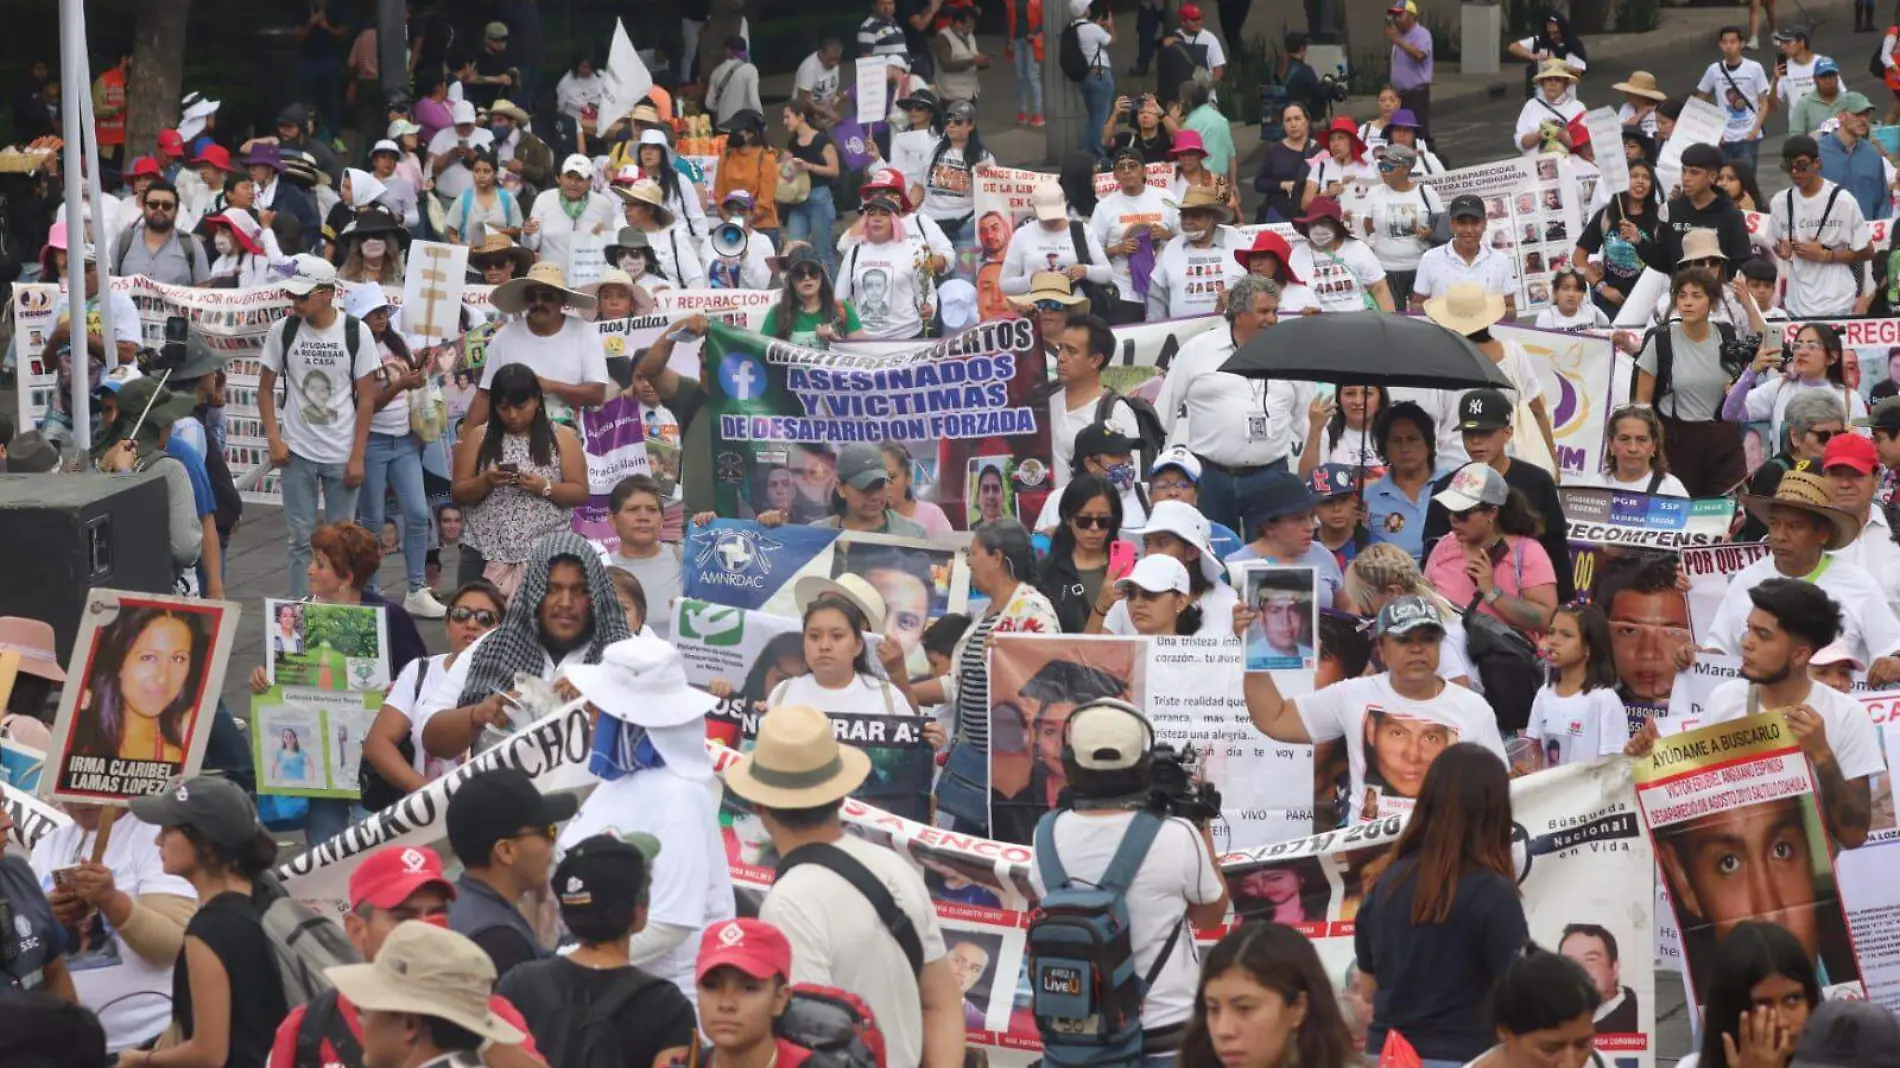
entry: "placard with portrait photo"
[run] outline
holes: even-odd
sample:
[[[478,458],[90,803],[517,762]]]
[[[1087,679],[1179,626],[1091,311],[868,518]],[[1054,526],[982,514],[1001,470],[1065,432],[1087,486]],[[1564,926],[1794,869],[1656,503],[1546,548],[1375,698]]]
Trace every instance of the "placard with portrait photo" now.
[[[1241,565],[1245,603],[1259,615],[1246,634],[1246,671],[1312,670],[1317,663],[1318,606],[1316,569],[1306,567],[1286,567],[1252,562]]]

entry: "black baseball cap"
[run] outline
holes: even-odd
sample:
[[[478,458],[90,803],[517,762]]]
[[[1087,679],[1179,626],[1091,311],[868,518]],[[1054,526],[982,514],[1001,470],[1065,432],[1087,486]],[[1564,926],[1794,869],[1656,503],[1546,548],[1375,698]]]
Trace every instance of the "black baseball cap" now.
[[[1482,220],[1487,217],[1486,207],[1481,197],[1473,194],[1462,194],[1453,198],[1448,209],[1449,217],[1453,219],[1464,218],[1476,218]]]
[[[239,786],[222,776],[202,775],[170,787],[163,792],[132,798],[129,805],[132,813],[142,821],[161,828],[191,827],[209,843],[227,849],[235,849],[248,843],[265,831],[252,800]]]
[[[1680,155],[1680,166],[1684,168],[1692,167],[1709,171],[1719,171],[1723,163],[1723,158],[1719,149],[1712,145],[1697,142],[1686,147]]]
[[[645,833],[624,838],[604,833],[585,838],[566,853],[554,872],[552,885],[565,918],[577,914],[622,920],[630,926],[633,913],[645,895],[653,859],[660,851],[659,840]]]
[[[1494,431],[1512,426],[1513,404],[1501,391],[1493,389],[1478,389],[1466,393],[1458,402],[1458,430],[1463,431]]]
[[[580,801],[569,793],[543,794],[526,773],[514,768],[500,768],[471,777],[451,796],[446,819],[451,849],[464,866],[487,866],[494,844],[527,829],[557,824],[575,816]]]
[[[1873,429],[1895,435],[1900,435],[1900,396],[1883,398],[1874,405],[1869,414],[1866,424]]]
[[[1073,458],[1078,463],[1092,456],[1105,455],[1116,455],[1134,452],[1140,444],[1138,440],[1122,434],[1106,423],[1098,422],[1086,427],[1076,435],[1073,448]]]

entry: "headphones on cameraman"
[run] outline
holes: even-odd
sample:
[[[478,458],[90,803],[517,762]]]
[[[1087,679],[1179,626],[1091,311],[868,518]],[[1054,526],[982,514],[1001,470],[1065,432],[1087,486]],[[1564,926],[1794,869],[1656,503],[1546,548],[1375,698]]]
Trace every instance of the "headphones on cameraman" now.
[[[1129,702],[1114,698],[1103,697],[1091,700],[1077,707],[1064,722],[1060,758],[1066,768],[1078,766],[1069,734],[1077,718],[1085,711],[1097,708],[1113,709],[1132,716],[1141,726],[1147,738],[1141,755],[1136,763],[1127,768],[1106,772],[1084,769],[1088,774],[1121,774],[1131,772],[1146,772],[1156,740],[1153,728],[1144,712]]]

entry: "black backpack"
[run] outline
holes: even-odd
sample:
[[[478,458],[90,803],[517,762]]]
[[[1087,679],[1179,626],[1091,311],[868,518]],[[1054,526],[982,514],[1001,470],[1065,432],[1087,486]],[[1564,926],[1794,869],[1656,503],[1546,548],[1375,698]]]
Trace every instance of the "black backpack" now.
[[[214,505],[213,516],[216,529],[227,536],[236,527],[242,516],[243,500],[222,450],[216,447],[215,442],[208,438],[204,456],[206,472],[212,491]]]
[[[1091,65],[1083,52],[1079,38],[1078,27],[1087,21],[1083,19],[1076,19],[1063,29],[1060,37],[1058,56],[1060,69],[1068,80],[1078,83],[1085,81],[1091,72]]]
[[[1869,65],[1869,71],[1877,81],[1884,81],[1887,69],[1883,61],[1884,41],[1885,34],[1883,35],[1870,56]]]
[[[1092,313],[1105,318],[1109,316],[1121,299],[1119,289],[1113,282],[1106,284],[1094,282],[1085,278],[1072,284],[1075,290],[1090,300]],[[1082,222],[1070,220],[1070,235],[1079,266],[1094,266],[1087,242],[1088,236]]]
[[[365,758],[359,762],[359,802],[368,811],[379,812],[400,801],[407,793],[391,783]],[[426,658],[417,662],[417,675],[411,702],[411,712],[419,699],[429,662]],[[412,733],[405,733],[397,747],[399,754],[412,764],[415,756],[415,747]]]
[[[1521,631],[1499,619],[1478,611],[1480,598],[1476,597],[1463,611],[1467,657],[1483,690],[1483,695],[1494,711],[1500,731],[1518,731],[1526,727],[1534,699],[1546,680],[1546,671],[1534,642]],[[1522,571],[1521,540],[1511,553],[1521,589]]]
[[[1672,321],[1665,321],[1650,329],[1645,339],[1645,345],[1653,338],[1656,351],[1656,369],[1651,397],[1652,406],[1659,405],[1660,400],[1670,391],[1672,380],[1673,356]],[[1737,338],[1737,332],[1731,324],[1711,319],[1720,339],[1720,360],[1725,374],[1732,380],[1739,377],[1746,368],[1748,361],[1731,358],[1730,353]],[[1635,395],[1640,371],[1633,363],[1630,375],[1631,396]]]
[[[354,1066],[364,1063],[364,1051],[339,1009],[337,992],[332,989],[314,996],[307,1004],[296,1035],[293,1068],[325,1068],[332,1063]],[[321,1045],[327,1039],[336,1055],[336,1062],[331,1062],[322,1056]]]
[[[1098,402],[1092,422],[1107,423],[1117,402],[1126,404],[1134,416],[1140,441],[1139,458],[1139,471],[1145,473],[1149,471],[1156,459],[1166,448],[1167,436],[1157,411],[1147,399],[1138,396],[1124,395],[1104,386],[1105,392]]]
[[[618,1068],[629,1063],[617,1022],[634,999],[649,988],[672,981],[635,969],[632,973],[619,978],[609,991],[593,1002],[581,1024],[578,1060],[568,1062],[575,1068]]]

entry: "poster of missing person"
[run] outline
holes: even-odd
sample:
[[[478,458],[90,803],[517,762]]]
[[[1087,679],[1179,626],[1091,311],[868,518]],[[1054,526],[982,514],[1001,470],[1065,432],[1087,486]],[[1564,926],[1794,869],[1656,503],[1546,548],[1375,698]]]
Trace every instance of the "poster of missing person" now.
[[[356,798],[359,794],[359,779],[363,742],[382,705],[382,692],[341,692],[278,685],[251,698],[250,735],[258,794]]]
[[[172,777],[199,773],[241,613],[239,604],[95,588],[89,595],[78,631],[48,755],[52,774],[41,778],[41,794],[53,801],[110,804],[161,791]]]
[[[1486,205],[1484,243],[1512,260],[1519,284],[1515,305],[1520,314],[1535,311],[1552,304],[1555,274],[1569,266],[1582,222],[1580,195],[1571,173],[1553,153],[1496,161],[1419,178],[1448,204],[1456,195],[1471,194],[1481,197]]]
[[[386,613],[374,606],[331,604],[265,599],[265,673],[274,685],[333,691],[386,690],[390,683]]]
[[[806,490],[793,503],[790,522],[810,523],[835,513],[837,463],[847,445],[899,442],[935,472],[931,484],[914,487],[919,499],[935,501],[960,530],[970,526],[965,503],[974,458],[1003,457],[1011,459],[1009,494],[1019,514],[1035,514],[1053,488],[1047,406],[1031,403],[1031,392],[1046,382],[1045,356],[1030,320],[1014,319],[983,323],[951,338],[884,353],[849,353],[809,349],[715,323],[707,335],[707,418],[714,419],[712,444],[716,510],[723,516],[755,515],[774,508],[773,483],[775,469],[788,468]],[[885,487],[852,492],[885,494]]]
[[[1245,603],[1258,613],[1258,619],[1247,629],[1245,654],[1247,671],[1314,670],[1318,643],[1318,619],[1317,572],[1311,567],[1287,567],[1251,562],[1241,565]]]
[[[1809,762],[1779,710],[1768,711],[1658,739],[1650,757],[1634,762],[1637,796],[1665,886],[1674,905],[1690,984],[1699,1005],[1707,998],[1716,944],[1739,923],[1753,919],[1784,927],[1800,941],[1822,981],[1823,996],[1862,998],[1865,994]]]

